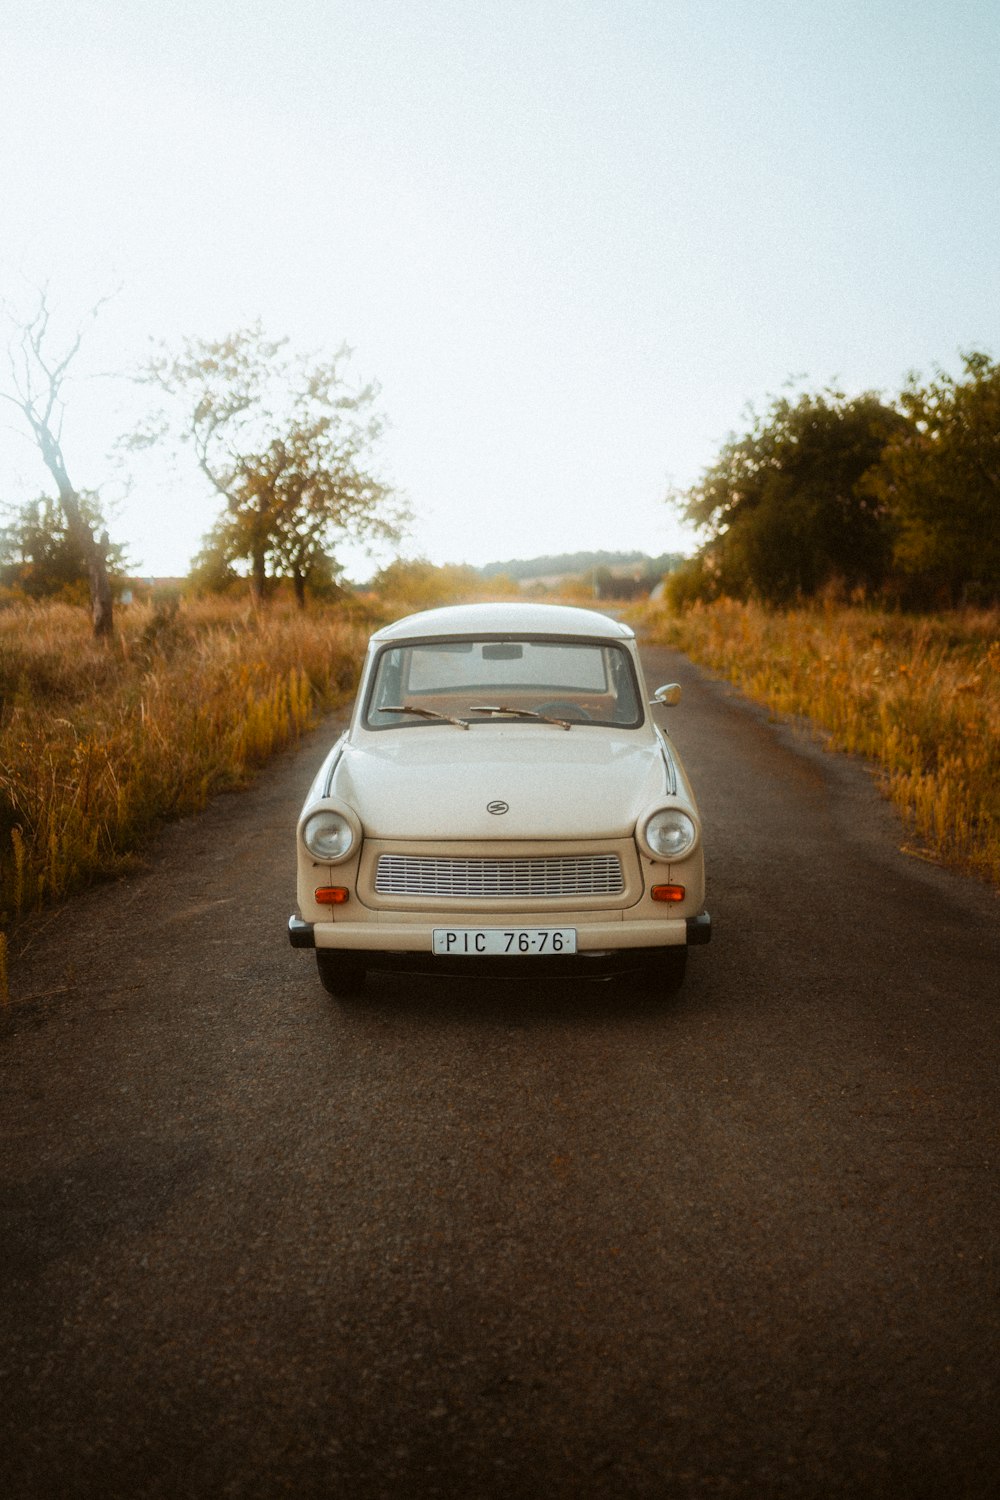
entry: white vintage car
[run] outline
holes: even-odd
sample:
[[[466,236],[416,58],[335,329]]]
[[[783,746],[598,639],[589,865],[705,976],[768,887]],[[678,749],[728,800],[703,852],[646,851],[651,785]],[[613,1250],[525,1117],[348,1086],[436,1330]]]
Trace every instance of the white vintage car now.
[[[643,971],[665,993],[681,984],[689,945],[708,942],[712,925],[704,904],[702,829],[692,789],[669,737],[653,723],[649,709],[678,702],[678,686],[660,687],[649,705],[633,631],[612,618],[585,609],[524,603],[486,603],[432,610],[399,620],[372,636],[349,729],[330,750],[309,792],[298,823],[298,913],[288,923],[292,946],[315,949],[321,982],[335,996],[356,993],[370,968],[517,973]]]

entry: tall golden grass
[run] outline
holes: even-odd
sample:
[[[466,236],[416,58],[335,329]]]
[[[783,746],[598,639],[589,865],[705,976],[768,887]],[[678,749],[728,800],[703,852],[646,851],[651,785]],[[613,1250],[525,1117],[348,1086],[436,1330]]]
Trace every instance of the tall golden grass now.
[[[869,757],[880,769],[884,790],[900,809],[914,841],[909,850],[972,873],[1000,886],[1000,611],[968,611],[917,617],[830,604],[782,611],[722,599],[675,615],[650,606],[641,622],[649,640],[675,645],[780,714],[808,717],[831,734],[831,746]]]
[[[240,786],[272,753],[314,724],[320,711],[353,689],[370,623],[341,609],[303,613],[277,605],[262,613],[227,602],[192,602],[173,612],[135,605],[119,612],[120,628],[114,650],[98,646],[90,638],[87,612],[67,605],[19,605],[0,610],[0,929],[100,876],[117,871],[162,820],[199,810],[214,792]]]

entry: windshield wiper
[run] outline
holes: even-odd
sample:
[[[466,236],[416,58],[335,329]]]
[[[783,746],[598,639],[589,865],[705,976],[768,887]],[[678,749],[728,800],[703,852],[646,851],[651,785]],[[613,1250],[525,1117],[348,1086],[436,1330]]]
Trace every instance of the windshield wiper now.
[[[571,721],[549,716],[535,711],[503,705],[483,705],[475,706],[469,705],[469,713],[486,713],[492,715],[502,714],[531,719],[558,726],[568,730],[572,727]]]
[[[377,712],[410,714],[429,719],[448,722],[456,725],[464,730],[468,730],[470,726],[468,721],[433,710],[412,705],[399,705],[395,706],[383,705],[378,708]]]

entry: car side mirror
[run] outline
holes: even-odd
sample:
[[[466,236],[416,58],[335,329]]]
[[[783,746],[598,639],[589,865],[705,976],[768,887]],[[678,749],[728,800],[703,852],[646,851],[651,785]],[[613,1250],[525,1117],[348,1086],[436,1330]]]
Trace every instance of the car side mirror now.
[[[661,706],[675,706],[680,702],[682,691],[681,686],[676,683],[659,686],[655,691],[652,702]]]

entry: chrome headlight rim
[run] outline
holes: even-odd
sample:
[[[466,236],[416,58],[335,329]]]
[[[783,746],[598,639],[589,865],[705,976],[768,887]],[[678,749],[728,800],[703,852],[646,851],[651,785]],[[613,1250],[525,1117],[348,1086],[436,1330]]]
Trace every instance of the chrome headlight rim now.
[[[672,864],[688,859],[696,849],[700,841],[700,828],[697,819],[689,808],[676,804],[661,804],[647,813],[640,821],[637,831],[640,844],[649,857],[659,863]]]
[[[328,865],[338,864],[351,857],[356,851],[361,839],[362,831],[360,822],[353,810],[342,804],[325,802],[310,808],[303,817],[300,828],[300,837],[307,854],[316,862]]]

